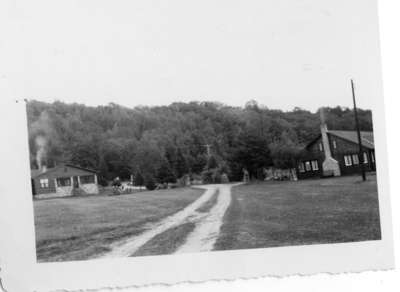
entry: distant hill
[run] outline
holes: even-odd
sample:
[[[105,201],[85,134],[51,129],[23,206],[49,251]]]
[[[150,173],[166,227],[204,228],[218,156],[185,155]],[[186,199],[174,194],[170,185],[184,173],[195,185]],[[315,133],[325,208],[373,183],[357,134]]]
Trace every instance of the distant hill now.
[[[188,173],[199,174],[207,168],[219,168],[228,173],[231,179],[239,179],[243,168],[247,168],[253,176],[258,176],[261,168],[270,165],[282,167],[290,166],[298,150],[319,133],[319,114],[298,108],[291,111],[272,110],[253,101],[248,102],[244,107],[234,107],[214,102],[174,103],[168,106],[141,107],[129,108],[115,104],[93,107],[77,104],[68,104],[60,102],[48,103],[36,101],[28,101],[27,106],[31,163],[32,168],[37,168],[39,164],[53,165],[57,162],[66,161],[82,166],[98,170],[103,181],[119,176],[127,180],[132,173],[137,180],[151,180],[155,182],[172,181]],[[354,130],[354,119],[352,109],[337,107],[324,109],[328,127],[335,130]],[[372,131],[372,114],[370,110],[360,110],[359,115],[362,131]]]

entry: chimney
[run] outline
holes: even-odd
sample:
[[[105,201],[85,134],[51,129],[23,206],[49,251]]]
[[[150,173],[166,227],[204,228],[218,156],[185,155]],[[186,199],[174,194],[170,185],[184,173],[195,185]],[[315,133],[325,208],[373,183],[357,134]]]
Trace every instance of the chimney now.
[[[42,173],[43,173],[47,171],[47,166],[46,165],[42,165],[41,170],[40,168],[41,172]]]
[[[327,158],[332,158],[332,154],[331,152],[329,140],[328,135],[328,130],[326,122],[323,108],[322,108],[319,110],[320,114],[320,118],[321,122],[320,126],[321,136],[323,147],[325,156],[325,160]]]
[[[338,161],[333,158],[330,146],[330,143],[328,135],[328,130],[325,117],[324,110],[322,107],[319,111],[320,113],[321,124],[320,126],[321,134],[321,138],[323,146],[325,159],[324,160],[322,166],[323,172],[323,176],[340,176],[341,174],[339,165]]]

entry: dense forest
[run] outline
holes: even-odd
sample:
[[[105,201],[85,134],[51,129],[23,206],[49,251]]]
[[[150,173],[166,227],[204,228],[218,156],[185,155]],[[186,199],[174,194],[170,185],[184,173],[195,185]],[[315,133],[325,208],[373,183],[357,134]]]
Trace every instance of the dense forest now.
[[[29,141],[32,168],[39,168],[42,164],[51,167],[60,162],[68,162],[81,166],[97,170],[102,184],[118,176],[128,180],[132,174],[137,185],[145,184],[150,188],[158,183],[173,182],[185,176],[201,176],[205,180],[218,181],[223,173],[227,174],[231,180],[241,179],[243,167],[247,169],[252,177],[262,177],[262,167],[273,166],[282,168],[291,167],[305,145],[319,134],[320,115],[300,108],[295,108],[291,111],[272,110],[252,100],[246,103],[244,107],[234,107],[214,102],[174,103],[168,106],[138,107],[130,108],[111,103],[105,106],[92,107],[80,104],[68,104],[61,102],[48,103],[31,100],[27,102]],[[353,109],[338,107],[324,109],[325,117],[329,128],[339,130],[355,130]],[[370,110],[359,110],[359,117],[362,130],[372,131],[372,115]]]

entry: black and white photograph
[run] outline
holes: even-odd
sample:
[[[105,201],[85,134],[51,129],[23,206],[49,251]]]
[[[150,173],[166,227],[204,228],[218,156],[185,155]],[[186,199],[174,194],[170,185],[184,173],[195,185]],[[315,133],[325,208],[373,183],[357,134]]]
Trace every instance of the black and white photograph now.
[[[242,106],[232,106],[215,101],[175,102],[165,106],[137,106],[132,108],[116,104],[101,105],[94,107],[76,103],[27,101],[32,193],[35,218],[37,261],[66,261],[98,258],[139,256],[312,244],[377,240],[381,239],[380,228],[375,151],[371,110],[341,106],[323,107],[314,112],[298,107],[287,111],[272,109],[251,99]]]
[[[5,71],[1,80],[14,105],[8,107],[8,137],[10,153],[3,155],[4,178],[9,205],[10,219],[22,215],[26,238],[19,249],[36,272],[26,272],[33,281],[53,280],[46,284],[62,289],[70,286],[57,287],[55,274],[68,277],[74,273],[92,273],[102,281],[118,273],[138,275],[132,283],[172,283],[183,280],[231,279],[241,277],[390,268],[392,258],[385,129],[376,4],[376,0],[192,1],[77,1],[45,1],[47,13],[34,3],[14,8],[12,16],[19,25],[16,29],[23,37],[5,49],[12,57],[4,59]],[[168,278],[174,271],[164,267],[179,265],[185,271]]]

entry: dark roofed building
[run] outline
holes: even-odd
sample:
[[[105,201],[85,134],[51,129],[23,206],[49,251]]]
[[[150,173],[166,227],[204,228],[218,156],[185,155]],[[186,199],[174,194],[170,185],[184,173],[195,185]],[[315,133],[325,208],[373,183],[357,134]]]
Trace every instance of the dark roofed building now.
[[[31,174],[32,191],[35,198],[43,198],[62,197],[75,195],[92,194],[99,194],[96,171],[69,164],[60,164],[52,168],[32,169]]]
[[[308,144],[305,148],[301,159],[298,161],[297,172],[299,178],[331,176],[336,176],[352,174],[360,172],[360,164],[363,163],[366,171],[375,171],[375,153],[373,132],[361,132],[361,141],[363,152],[362,159],[359,158],[359,145],[356,131],[346,131],[328,130],[325,124],[321,124],[321,134]]]
[[[354,143],[358,145],[358,141],[357,132],[355,131],[346,131],[328,130],[328,134],[333,135],[335,136]],[[370,149],[374,149],[374,141],[373,132],[369,132],[361,131],[361,143],[363,147]]]

